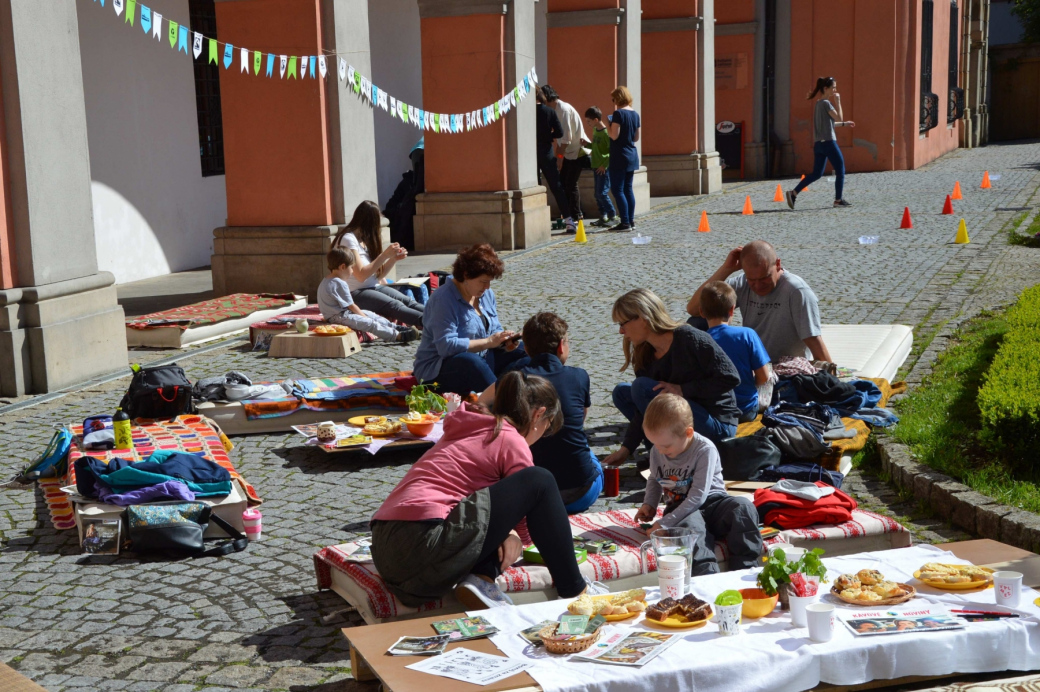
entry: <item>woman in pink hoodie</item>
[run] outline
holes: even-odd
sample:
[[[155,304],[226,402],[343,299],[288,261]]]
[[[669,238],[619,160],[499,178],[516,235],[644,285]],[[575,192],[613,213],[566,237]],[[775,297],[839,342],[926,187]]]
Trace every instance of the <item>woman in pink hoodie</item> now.
[[[548,470],[534,466],[529,445],[561,428],[562,418],[557,393],[544,378],[511,372],[497,382],[493,416],[477,404],[464,404],[445,419],[443,437],[412,466],[375,514],[372,523],[372,560],[389,589],[407,606],[416,607],[446,595],[454,586],[456,595],[467,610],[512,603],[494,584],[494,579],[518,560],[524,547],[514,527],[524,521],[553,578],[558,594],[565,598],[580,595],[588,586],[575,561],[570,523],[554,478]]]

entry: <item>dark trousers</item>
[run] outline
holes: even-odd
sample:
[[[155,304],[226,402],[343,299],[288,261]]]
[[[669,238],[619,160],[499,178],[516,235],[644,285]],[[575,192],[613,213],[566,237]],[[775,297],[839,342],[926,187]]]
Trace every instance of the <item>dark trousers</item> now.
[[[693,552],[693,576],[716,573],[720,571],[714,552],[715,540],[725,540],[729,551],[728,564],[730,571],[760,566],[763,547],[761,535],[757,525],[758,519],[757,511],[750,500],[722,494],[710,495],[699,510],[692,513],[675,526],[693,530],[695,541]]]
[[[567,197],[570,212],[569,216],[576,220],[583,217],[580,200],[579,180],[583,169],[591,168],[591,161],[588,155],[572,160],[564,158],[560,174],[561,184]]]
[[[611,188],[617,207],[619,216],[622,223],[633,224],[635,212],[635,199],[633,187],[634,171],[620,171],[611,169],[610,174]]]
[[[511,531],[525,518],[530,534],[552,576],[558,594],[562,599],[578,596],[586,586],[574,556],[574,546],[568,515],[552,472],[540,467],[527,467],[489,486],[491,514],[480,556],[471,572],[494,579],[501,573],[498,549]]]
[[[351,296],[356,304],[363,310],[368,310],[388,319],[398,321],[411,326],[422,328],[423,306],[409,296],[386,285],[378,285],[373,287],[363,288],[352,292]]]
[[[571,217],[570,207],[565,193],[560,181],[560,175],[555,158],[544,158],[539,160],[538,169],[544,185],[552,194],[556,201],[559,212],[565,218]]]
[[[835,174],[835,201],[843,199],[843,187],[845,175],[845,168],[843,156],[835,139],[814,143],[814,164],[812,173],[800,181],[793,192],[797,193],[806,187],[820,179],[823,175],[827,161],[830,161]]]
[[[522,343],[515,349],[509,352],[501,348],[489,349],[482,354],[464,352],[444,359],[441,363],[440,371],[435,379],[438,391],[456,393],[464,397],[471,392],[481,393],[501,376],[510,370],[520,367],[526,362],[527,356]]]

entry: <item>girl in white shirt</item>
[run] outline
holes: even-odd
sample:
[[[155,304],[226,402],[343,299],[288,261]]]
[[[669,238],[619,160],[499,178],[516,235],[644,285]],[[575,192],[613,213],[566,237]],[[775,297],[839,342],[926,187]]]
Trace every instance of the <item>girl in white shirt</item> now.
[[[352,276],[347,281],[355,304],[363,310],[367,310],[389,319],[422,329],[423,306],[410,297],[388,286],[384,278],[397,261],[407,256],[407,250],[395,242],[383,250],[380,234],[381,214],[378,205],[371,201],[363,201],[358,205],[349,224],[338,232],[333,242],[333,247],[342,247],[353,254],[355,262]]]

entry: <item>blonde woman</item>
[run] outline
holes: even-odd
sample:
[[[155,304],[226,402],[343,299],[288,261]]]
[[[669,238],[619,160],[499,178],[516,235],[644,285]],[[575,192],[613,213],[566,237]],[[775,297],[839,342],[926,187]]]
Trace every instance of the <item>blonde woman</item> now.
[[[608,133],[611,140],[609,170],[612,192],[618,208],[620,223],[610,229],[614,231],[624,231],[634,229],[635,199],[633,188],[633,177],[639,166],[639,157],[635,142],[639,141],[641,124],[639,113],[632,108],[633,98],[626,86],[618,86],[611,94],[611,98],[616,108],[610,118]]]
[[[622,335],[625,360],[622,371],[632,364],[636,377],[633,382],[618,384],[613,391],[613,403],[629,422],[622,447],[602,461],[607,465],[617,465],[624,462],[645,438],[642,429],[643,415],[651,400],[659,393],[665,392],[681,396],[689,402],[693,413],[695,431],[714,442],[734,436],[740,413],[733,390],[740,382],[739,372],[726,354],[707,333],[672,319],[658,296],[646,289],[635,289],[618,298],[614,305],[612,317]]]

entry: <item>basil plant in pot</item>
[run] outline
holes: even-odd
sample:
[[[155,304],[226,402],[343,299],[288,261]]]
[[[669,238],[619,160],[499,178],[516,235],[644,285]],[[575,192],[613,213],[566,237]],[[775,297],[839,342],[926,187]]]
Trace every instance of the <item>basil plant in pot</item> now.
[[[797,573],[801,573],[807,576],[818,576],[821,582],[825,582],[826,568],[819,557],[825,552],[818,547],[806,552],[799,559],[789,560],[782,549],[778,548],[769,555],[762,570],[757,577],[758,584],[767,595],[779,594],[779,599],[782,609],[788,609],[789,603],[791,575]]]

